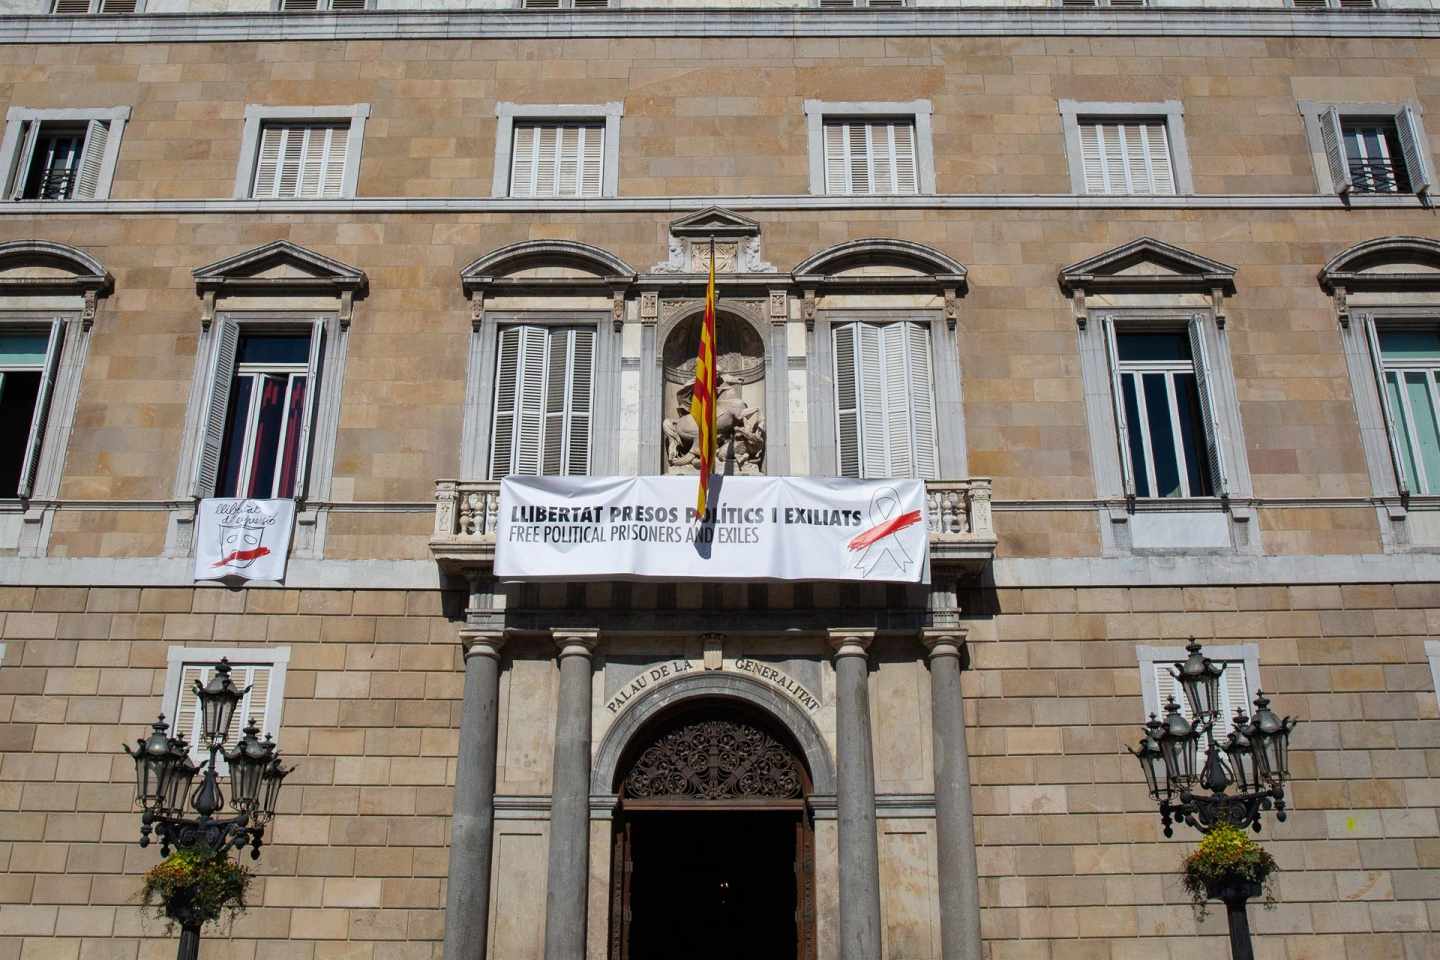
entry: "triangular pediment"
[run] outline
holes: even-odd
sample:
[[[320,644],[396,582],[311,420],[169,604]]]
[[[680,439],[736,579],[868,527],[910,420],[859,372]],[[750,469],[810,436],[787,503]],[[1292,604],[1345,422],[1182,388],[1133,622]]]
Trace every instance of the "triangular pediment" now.
[[[1106,286],[1191,286],[1207,292],[1215,286],[1232,287],[1237,268],[1153,238],[1143,237],[1062,268],[1059,275],[1060,284],[1066,289]]]
[[[672,236],[695,237],[706,237],[710,236],[723,237],[756,236],[760,235],[760,224],[756,221],[715,205],[670,222],[669,232]]]
[[[362,270],[285,240],[276,240],[256,248],[218,261],[192,271],[200,290],[228,287],[280,288],[297,286],[309,289],[329,287],[338,290],[358,290],[366,285],[366,277]]]

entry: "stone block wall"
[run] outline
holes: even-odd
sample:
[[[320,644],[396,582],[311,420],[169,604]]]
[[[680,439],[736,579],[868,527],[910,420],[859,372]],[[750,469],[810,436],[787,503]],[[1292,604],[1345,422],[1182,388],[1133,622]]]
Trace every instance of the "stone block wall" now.
[[[1257,643],[1261,682],[1281,712],[1303,718],[1294,736],[1292,810],[1285,825],[1268,816],[1262,838],[1283,866],[1276,910],[1252,912],[1260,958],[1426,958],[1440,935],[1440,708],[1424,653],[1424,639],[1440,633],[1440,589],[1431,584],[1002,589],[964,597],[973,666],[964,676],[985,929],[990,959],[1208,957],[1223,949],[1223,916],[1196,924],[1174,872],[1196,836],[1184,826],[1167,842],[1123,745],[1135,741],[1142,717],[1135,644]],[[205,940],[205,956],[235,960],[431,960],[439,955],[461,683],[457,626],[462,597],[436,591],[39,588],[2,590],[4,659],[0,672],[0,956],[9,960],[166,960],[175,946],[158,921],[141,921],[138,877],[157,854],[137,848],[131,762],[119,752],[160,708],[167,648],[173,645],[287,644],[292,650],[280,743],[299,768],[285,788],[282,815],[259,863],[252,908],[228,933]],[[500,793],[536,797],[539,813],[512,814],[498,824],[492,939],[497,960],[538,958],[542,914],[522,908],[543,901],[552,675],[542,656],[517,649],[502,680]],[[938,957],[931,820],[904,813],[880,818],[886,960]],[[891,771],[882,792],[924,793],[929,705],[924,667],[899,656],[907,637],[881,643],[871,685],[878,772]],[[821,821],[819,877],[833,879],[833,833]],[[608,872],[601,828],[592,859],[597,884]],[[592,902],[592,940],[603,926],[603,894]],[[822,660],[820,692],[828,699],[832,681]],[[822,918],[836,909],[821,889]]]

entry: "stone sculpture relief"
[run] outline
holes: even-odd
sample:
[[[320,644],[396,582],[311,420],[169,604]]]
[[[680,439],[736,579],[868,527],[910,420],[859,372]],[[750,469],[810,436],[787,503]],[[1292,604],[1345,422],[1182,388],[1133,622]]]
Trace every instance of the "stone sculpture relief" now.
[[[755,476],[764,472],[766,437],[764,403],[764,354],[762,341],[752,325],[724,311],[717,318],[716,472]],[[698,472],[697,426],[690,413],[699,317],[694,315],[677,324],[666,339],[664,354],[663,410],[668,414],[661,421],[665,473],[692,474]]]

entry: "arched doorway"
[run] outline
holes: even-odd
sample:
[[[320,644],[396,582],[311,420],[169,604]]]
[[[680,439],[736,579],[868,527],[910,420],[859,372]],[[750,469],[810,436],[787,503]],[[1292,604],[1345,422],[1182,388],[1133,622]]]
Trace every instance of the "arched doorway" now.
[[[615,785],[619,798],[613,832],[610,943],[610,960],[728,960],[741,956],[755,960],[812,960],[815,956],[814,841],[807,801],[813,784],[801,750],[782,725],[759,708],[741,701],[707,697],[677,704],[645,723],[622,755]]]

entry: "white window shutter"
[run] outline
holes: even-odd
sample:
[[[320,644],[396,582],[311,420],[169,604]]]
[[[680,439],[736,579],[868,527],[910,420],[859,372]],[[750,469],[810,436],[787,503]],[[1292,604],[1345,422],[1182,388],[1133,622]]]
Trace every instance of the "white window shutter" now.
[[[1153,122],[1141,125],[1142,138],[1149,166],[1150,192],[1156,194],[1174,195],[1176,191],[1167,127],[1165,122]]]
[[[201,411],[201,438],[197,449],[191,491],[192,496],[198,498],[210,497],[214,495],[225,432],[228,403],[233,378],[240,330],[236,323],[218,318],[212,323],[212,335],[215,341],[208,376],[206,399]]]
[[[859,393],[860,447],[861,477],[891,477],[884,405],[884,392],[885,376],[880,328],[871,324],[856,323],[855,327],[857,338],[857,359],[856,368]]]
[[[553,476],[564,474],[566,448],[565,435],[568,417],[572,338],[568,329],[551,327],[548,332],[548,346],[543,394],[544,402],[544,419],[542,447],[541,475]]]
[[[1156,691],[1157,716],[1163,719],[1166,713],[1166,705],[1169,698],[1173,697],[1180,706],[1182,714],[1188,718],[1192,715],[1189,705],[1178,682],[1174,678],[1170,671],[1175,667],[1174,663],[1157,661],[1151,664]]]
[[[826,192],[833,194],[851,194],[849,183],[846,126],[838,123],[826,123],[823,128],[824,134],[824,148],[826,172]]]
[[[297,500],[304,500],[308,494],[309,458],[314,427],[318,413],[318,403],[320,395],[325,342],[326,322],[322,317],[313,321],[309,347],[303,419],[296,462],[295,482],[292,497]]]
[[[516,405],[519,392],[518,376],[520,352],[520,327],[510,327],[500,331],[499,336],[490,466],[490,480],[498,480],[513,472],[514,444],[517,415]]]
[[[587,475],[590,469],[590,459],[596,334],[593,328],[579,328],[572,331],[573,347],[570,382],[568,386],[570,397],[570,412],[567,437],[567,461],[564,473],[574,476]]]
[[[17,154],[16,164],[10,175],[10,199],[21,199],[28,178],[39,133],[40,123],[32,120],[24,124],[21,136],[21,146]]]
[[[27,498],[31,495],[44,441],[51,397],[53,393],[64,336],[64,321],[56,320],[51,323],[48,345],[20,474],[18,489],[19,498]]]
[[[933,362],[931,353],[930,330],[926,323],[907,321],[903,325],[908,343],[908,355],[910,398],[912,412],[909,432],[914,444],[914,477],[925,479],[937,479],[939,472],[936,433]]]
[[[109,125],[106,121],[90,120],[88,124],[78,168],[77,180],[74,195],[76,199],[93,199],[97,197],[108,139]]]
[[[544,327],[527,326],[520,328],[520,350],[517,381],[517,419],[513,473],[526,476],[540,475],[542,471],[542,450],[544,426],[544,393],[547,345],[548,338]]]
[[[601,197],[603,186],[603,165],[604,127],[586,126],[581,128],[582,148],[580,153],[581,171],[579,187],[579,195],[587,197]]]
[[[533,179],[535,185],[533,195],[543,197],[555,196],[557,172],[560,160],[560,146],[557,141],[559,129],[552,125],[537,128],[536,139],[536,158]]]
[[[262,128],[260,145],[258,149],[255,180],[251,196],[257,198],[271,198],[276,196],[280,175],[282,149],[287,131],[282,127],[268,126]]]
[[[1335,192],[1342,195],[1347,193],[1353,188],[1338,109],[1332,106],[1323,111],[1318,118],[1322,143]]]
[[[837,444],[837,468],[839,476],[857,478],[862,476],[860,449],[859,400],[856,330],[858,324],[851,323],[833,327],[833,334]]]
[[[1118,436],[1118,449],[1121,469],[1123,492],[1126,497],[1133,498],[1136,494],[1134,471],[1130,456],[1130,447],[1128,426],[1120,374],[1114,317],[1106,315],[1102,319],[1107,362],[1109,368],[1114,415]]]
[[[186,663],[181,670],[180,688],[176,704],[175,715],[172,719],[172,735],[184,738],[190,744],[190,757],[198,764],[209,758],[201,741],[201,729],[198,699],[194,691],[197,681],[203,685],[208,679],[208,669],[203,665]]]
[[[868,125],[861,123],[846,124],[846,138],[848,142],[848,157],[849,193],[861,195],[873,193],[873,160]]]
[[[280,9],[283,11],[313,11],[319,9],[319,0],[281,0]]]
[[[1381,409],[1397,485],[1398,494],[1403,497],[1409,494],[1408,478],[1400,445],[1402,439],[1397,428],[1387,391],[1381,350],[1373,317],[1367,315],[1355,318],[1352,322],[1360,322],[1370,355],[1379,404]]]
[[[513,128],[511,170],[510,197],[524,197],[533,196],[535,192],[534,171],[536,160],[537,136],[537,128],[530,125],[517,125]]]
[[[1228,477],[1223,447],[1224,435],[1214,398],[1215,383],[1211,379],[1211,369],[1208,359],[1202,318],[1195,316],[1187,325],[1192,354],[1192,360],[1199,398],[1205,435],[1204,440],[1215,496],[1229,497]]]
[[[1428,192],[1433,180],[1428,161],[1418,116],[1413,107],[1405,105],[1396,114],[1396,127],[1405,165],[1412,191],[1420,195]]]
[[[279,732],[275,729],[270,692],[273,667],[268,664],[253,664],[235,667],[231,676],[239,689],[250,688],[237,708],[226,741],[228,746],[243,735],[244,728],[253,719],[260,730],[262,740],[267,733],[274,735]]]
[[[325,166],[321,186],[321,196],[325,198],[340,198],[344,192],[344,178],[350,143],[350,126],[339,126],[325,129],[326,137]]]
[[[1107,179],[1103,141],[1099,124],[1091,123],[1081,123],[1079,127],[1085,194],[1104,194],[1109,192]]]
[[[100,12],[106,14],[132,14],[136,12],[137,6],[137,0],[101,0],[100,8]]]
[[[879,327],[883,360],[880,372],[884,381],[884,428],[888,465],[886,476],[913,477],[915,473],[909,399],[911,394],[910,371],[907,360],[905,323],[890,323]]]
[[[1246,666],[1243,660],[1224,662],[1224,670],[1220,679],[1220,713],[1215,726],[1216,738],[1228,736],[1234,726],[1233,720],[1237,709],[1243,708],[1248,716],[1253,709],[1249,704],[1249,679],[1246,674]]]
[[[918,180],[913,122],[896,121],[888,124],[892,148],[892,156],[894,165],[893,192],[900,194],[918,194]]]
[[[1107,193],[1122,194],[1131,192],[1125,155],[1123,126],[1096,124],[1100,140]]]

